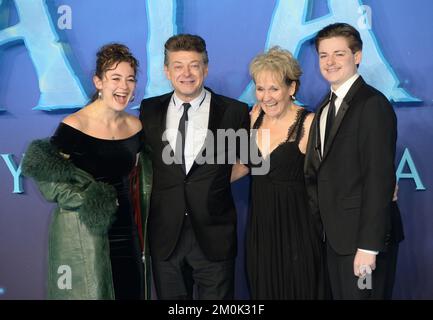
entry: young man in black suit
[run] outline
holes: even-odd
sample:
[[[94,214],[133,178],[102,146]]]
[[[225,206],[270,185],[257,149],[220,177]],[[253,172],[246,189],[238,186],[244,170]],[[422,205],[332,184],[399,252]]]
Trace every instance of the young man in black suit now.
[[[356,70],[362,59],[362,42],[359,32],[349,24],[337,23],[328,26],[318,32],[315,43],[322,75],[330,85],[330,91],[317,110],[311,129],[305,164],[306,185],[309,193],[311,209],[321,223],[319,227],[326,242],[329,278],[334,299],[378,299],[391,298],[395,272],[398,244],[403,237],[400,215],[396,203],[392,201],[395,182],[395,170],[394,163],[397,134],[397,120],[392,106],[382,93],[365,83]]]
[[[203,84],[208,72],[208,58],[205,41],[199,36],[184,34],[171,37],[165,44],[165,55],[164,70],[175,91],[164,95],[145,99],[141,102],[140,115],[144,130],[145,142],[150,149],[153,166],[153,186],[148,224],[149,239],[156,290],[159,299],[233,299],[234,291],[234,266],[237,249],[237,218],[230,183],[232,161],[228,160],[230,151],[239,157],[239,141],[231,146],[217,139],[218,135],[217,131],[228,130],[241,135],[244,139],[243,144],[248,146],[249,113],[247,105],[235,100],[214,93]],[[198,290],[193,294],[194,284]]]

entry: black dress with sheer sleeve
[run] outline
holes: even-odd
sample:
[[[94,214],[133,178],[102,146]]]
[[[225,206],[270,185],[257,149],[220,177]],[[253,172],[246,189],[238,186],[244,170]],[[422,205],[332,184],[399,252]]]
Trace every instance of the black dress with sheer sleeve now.
[[[287,139],[278,145],[263,161],[269,161],[269,173],[251,176],[251,209],[247,232],[247,267],[251,298],[256,299],[314,299],[323,298],[324,290],[324,264],[322,252],[322,244],[315,231],[313,219],[308,210],[308,202],[304,179],[304,156],[299,149],[299,143],[304,133],[304,120],[308,113],[305,109],[299,109],[296,119],[289,129]],[[263,110],[254,124],[253,129],[259,129],[264,116]],[[256,146],[260,157],[262,156],[256,142],[256,136],[252,130],[252,144]]]
[[[110,255],[114,290],[116,299],[143,299],[144,286],[142,258],[137,226],[135,224],[129,189],[129,175],[136,163],[138,154],[141,149],[141,131],[125,139],[115,140],[101,139],[86,134],[64,123],[60,123],[55,133],[51,138],[51,143],[64,153],[69,155],[71,160],[75,166],[91,174],[95,180],[108,183],[116,188],[119,206],[116,213],[116,217],[108,233],[110,248]]]

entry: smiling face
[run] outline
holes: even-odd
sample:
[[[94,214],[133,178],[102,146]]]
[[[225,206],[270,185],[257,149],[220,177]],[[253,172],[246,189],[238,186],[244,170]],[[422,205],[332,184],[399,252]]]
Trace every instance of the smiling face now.
[[[135,89],[136,83],[135,73],[134,70],[128,62],[121,62],[110,67],[104,74],[102,79],[96,76],[93,79],[95,86],[101,93],[101,98],[104,104],[117,111],[121,111],[125,109],[131,98]]]
[[[166,77],[170,80],[175,91],[179,98],[186,102],[189,102],[198,96],[202,90],[204,81],[208,73],[208,66],[204,63],[202,54],[194,51],[175,51],[168,53],[168,64],[164,66]]]
[[[334,90],[338,89],[342,84],[354,75],[357,71],[357,66],[361,61],[362,55],[362,51],[360,50],[354,53],[351,50],[348,45],[348,40],[343,37],[332,37],[321,40],[318,46],[320,69],[322,75],[331,85]]]
[[[288,86],[281,80],[279,80],[277,75],[272,72],[267,70],[263,70],[257,74],[255,81],[256,89],[256,97],[266,115],[270,117],[277,117],[283,114],[285,110],[291,103],[291,97],[294,93],[296,84],[293,80],[290,86]]]

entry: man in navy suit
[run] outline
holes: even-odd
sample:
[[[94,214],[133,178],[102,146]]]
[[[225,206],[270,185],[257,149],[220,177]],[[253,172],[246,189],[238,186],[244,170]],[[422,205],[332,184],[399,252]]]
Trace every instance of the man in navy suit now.
[[[199,36],[183,34],[169,38],[165,45],[165,55],[164,70],[175,91],[161,96],[144,99],[141,104],[140,115],[144,130],[145,142],[150,149],[153,166],[153,186],[148,224],[150,249],[156,290],[159,299],[191,299],[195,296],[199,299],[232,299],[234,294],[234,266],[237,249],[237,217],[230,185],[232,162],[223,160],[233,150],[239,158],[239,142],[233,146],[222,143],[216,143],[217,131],[223,130],[244,131],[244,144],[248,145],[249,114],[247,104],[219,95],[204,87],[204,80],[208,73],[208,58],[205,41]],[[202,155],[206,161],[197,161]],[[193,294],[194,283],[198,291]]]
[[[396,203],[392,201],[395,184],[395,168],[394,163],[397,134],[397,120],[392,106],[383,94],[367,84],[359,74],[357,70],[362,58],[362,42],[359,32],[349,24],[337,23],[328,26],[318,32],[315,43],[322,75],[330,84],[330,91],[317,110],[311,129],[305,164],[306,184],[309,194],[312,211],[321,222],[318,229],[326,240],[326,247],[329,278],[334,299],[378,299],[391,298],[397,257],[398,243],[404,238],[399,211]]]

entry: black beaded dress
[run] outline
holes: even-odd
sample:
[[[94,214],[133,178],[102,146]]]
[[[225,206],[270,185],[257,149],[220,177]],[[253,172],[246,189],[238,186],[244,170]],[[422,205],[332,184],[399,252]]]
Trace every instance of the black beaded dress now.
[[[299,143],[305,133],[303,124],[308,111],[300,109],[297,114],[296,119],[288,131],[287,139],[278,145],[267,157],[262,159],[269,162],[269,173],[262,175],[252,175],[251,184],[251,209],[247,232],[247,268],[251,297],[255,299],[316,299],[321,297],[322,289],[318,287],[323,285],[323,265],[321,243],[314,227],[314,222],[309,212],[303,170],[305,156],[299,150]],[[260,128],[264,115],[262,110],[253,126],[253,130]],[[254,130],[251,143],[257,145]],[[262,157],[258,147],[258,155]]]

